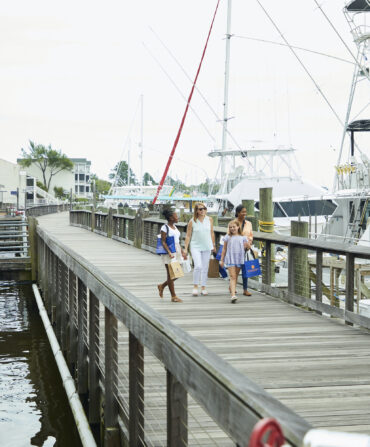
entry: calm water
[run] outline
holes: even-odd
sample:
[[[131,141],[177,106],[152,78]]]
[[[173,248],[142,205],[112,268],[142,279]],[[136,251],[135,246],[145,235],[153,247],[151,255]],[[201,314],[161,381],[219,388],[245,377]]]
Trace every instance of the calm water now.
[[[14,281],[0,281],[0,447],[46,446],[75,447],[81,446],[72,414],[68,404],[62,384],[33,295],[31,285],[19,285]]]

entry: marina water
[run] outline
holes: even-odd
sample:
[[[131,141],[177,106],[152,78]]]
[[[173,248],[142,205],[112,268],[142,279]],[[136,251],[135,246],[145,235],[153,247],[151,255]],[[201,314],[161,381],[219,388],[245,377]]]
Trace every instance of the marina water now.
[[[76,447],[81,445],[75,424],[56,365],[33,295],[31,284],[27,281],[20,281],[13,279],[4,280],[0,279],[0,445],[4,447],[43,446]]]

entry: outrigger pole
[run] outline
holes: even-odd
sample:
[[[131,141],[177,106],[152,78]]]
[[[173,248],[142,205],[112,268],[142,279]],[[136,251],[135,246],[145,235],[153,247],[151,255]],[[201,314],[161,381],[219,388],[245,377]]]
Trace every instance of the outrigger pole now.
[[[205,45],[199,65],[189,96],[186,106],[177,135],[167,163],[161,180],[158,186],[156,194],[153,200],[152,204],[155,204],[158,197],[165,181],[168,171],[173,159],[181,134],[185,121],[189,107],[193,94],[195,87],[200,71],[202,64],[206,51],[213,26],[217,11],[219,6],[220,0],[218,0],[209,31]]]

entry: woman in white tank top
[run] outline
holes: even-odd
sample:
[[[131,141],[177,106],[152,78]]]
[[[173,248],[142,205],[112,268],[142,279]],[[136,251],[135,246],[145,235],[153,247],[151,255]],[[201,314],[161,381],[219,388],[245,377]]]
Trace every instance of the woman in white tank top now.
[[[193,282],[193,296],[198,296],[198,286],[201,286],[201,295],[207,295],[208,293],[206,289],[208,274],[209,263],[211,251],[215,251],[215,238],[213,228],[213,220],[206,215],[207,209],[204,204],[197,202],[194,207],[194,215],[188,225],[185,243],[185,252],[187,255],[189,243],[194,263]]]

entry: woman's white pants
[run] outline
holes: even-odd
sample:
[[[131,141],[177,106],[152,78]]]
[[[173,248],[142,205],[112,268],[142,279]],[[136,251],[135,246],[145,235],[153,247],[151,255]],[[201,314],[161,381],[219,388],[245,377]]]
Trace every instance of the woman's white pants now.
[[[208,277],[209,262],[210,258],[211,252],[210,250],[202,251],[195,249],[191,249],[191,252],[194,264],[193,279],[193,285],[201,285],[202,287],[206,286]]]

